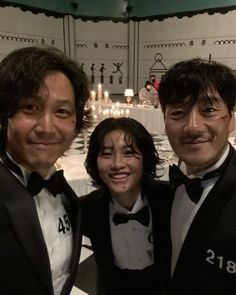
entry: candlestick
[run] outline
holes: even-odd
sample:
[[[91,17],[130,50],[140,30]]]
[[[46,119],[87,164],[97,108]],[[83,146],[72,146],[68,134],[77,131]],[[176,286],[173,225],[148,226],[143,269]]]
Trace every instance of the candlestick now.
[[[104,91],[104,98],[107,99],[109,98],[109,94],[108,91]]]
[[[97,98],[100,102],[102,100],[103,96],[102,88],[102,84],[99,83],[97,86]]]
[[[96,93],[93,89],[91,92],[90,90],[90,94],[92,101],[95,101],[96,99]]]

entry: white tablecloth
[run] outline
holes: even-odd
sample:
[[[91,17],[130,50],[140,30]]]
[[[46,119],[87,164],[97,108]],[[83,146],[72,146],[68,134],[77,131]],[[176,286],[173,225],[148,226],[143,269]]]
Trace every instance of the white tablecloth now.
[[[91,184],[91,180],[84,166],[84,163],[86,155],[84,154],[80,154],[76,155],[71,155],[63,157],[58,160],[59,165],[60,164],[64,171],[64,175],[70,185],[79,197],[88,193],[95,189]]]
[[[140,105],[136,106],[138,107],[125,107],[130,110],[129,118],[130,117],[135,119],[138,121],[143,124],[148,131],[153,134],[165,134],[165,128],[163,114],[161,110],[162,109],[156,109],[152,107],[147,107]]]
[[[153,134],[165,134],[165,127],[164,123],[163,114],[160,108],[156,109],[152,106],[138,105],[135,106],[127,104],[119,104],[119,105],[118,109],[116,102],[112,107],[116,106],[116,110],[120,111],[119,117],[120,116],[127,116],[132,118],[137,120],[138,121],[143,124],[148,131]],[[111,105],[101,104],[102,105],[96,104],[95,106],[97,118],[98,118],[98,122],[110,116],[112,116],[110,112],[112,106]],[[108,113],[102,115],[104,111]],[[99,112],[99,108],[101,108],[101,111]],[[130,113],[127,115],[127,111]]]

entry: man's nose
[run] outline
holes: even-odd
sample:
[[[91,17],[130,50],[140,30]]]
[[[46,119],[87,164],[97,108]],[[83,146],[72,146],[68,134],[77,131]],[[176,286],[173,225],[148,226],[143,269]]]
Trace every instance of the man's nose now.
[[[53,116],[52,114],[48,112],[43,112],[39,117],[37,123],[37,130],[43,132],[53,132],[54,128],[54,121]]]
[[[185,129],[190,130],[197,130],[201,129],[201,127],[203,123],[203,119],[201,115],[198,110],[194,108],[189,113],[187,117],[187,119],[185,123]]]

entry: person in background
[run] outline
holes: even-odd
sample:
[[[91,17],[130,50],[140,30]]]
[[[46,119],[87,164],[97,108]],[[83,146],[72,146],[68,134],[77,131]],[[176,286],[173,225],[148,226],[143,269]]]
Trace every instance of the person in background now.
[[[156,166],[160,161],[151,136],[141,123],[133,119],[120,117],[122,118],[109,118],[104,120],[96,127],[91,136],[85,164],[88,173],[91,177],[94,184],[98,189],[80,198],[83,216],[82,221],[83,233],[90,238],[98,270],[98,287],[97,294],[121,295],[149,295],[160,294],[167,284],[170,274],[170,254],[169,215],[169,211],[171,200],[171,191],[169,186],[156,180]]]
[[[0,135],[0,274],[0,295],[7,295],[51,295],[69,295],[73,284],[79,259],[81,239],[80,220],[81,215],[77,197],[64,178],[62,170],[57,170],[55,163],[69,147],[77,134],[85,125],[85,120],[88,115],[84,110],[84,106],[89,95],[89,83],[86,76],[77,64],[55,48],[38,46],[18,49],[7,55],[0,63],[0,122],[1,126]]]
[[[151,82],[154,89],[158,92],[159,88],[160,80],[159,80],[155,77],[157,76],[153,74],[151,75],[150,76],[150,82]]]
[[[161,80],[159,91],[160,102],[164,115],[167,136],[173,149],[180,161],[179,167],[175,166],[170,167],[170,181],[175,189],[175,197],[172,205],[171,218],[172,258],[172,278],[169,290],[166,294],[199,295],[208,294],[221,295],[225,294],[230,295],[236,294],[236,180],[236,152],[227,139],[235,127],[235,118],[234,109],[236,94],[236,77],[231,69],[222,64],[198,58],[180,62],[170,68]]]
[[[153,87],[151,82],[150,81],[146,81],[145,83],[145,87],[140,90],[139,95],[139,102],[140,104],[144,104],[156,106],[158,107],[159,102],[158,99],[158,93]]]

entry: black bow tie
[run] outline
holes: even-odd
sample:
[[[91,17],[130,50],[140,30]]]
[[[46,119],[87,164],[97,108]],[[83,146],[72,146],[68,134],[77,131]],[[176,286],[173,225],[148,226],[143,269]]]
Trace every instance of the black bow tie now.
[[[195,178],[191,179],[186,176],[179,168],[179,167],[175,165],[171,165],[169,168],[169,177],[170,183],[172,186],[173,184],[175,188],[183,184],[185,185],[185,188],[188,195],[192,202],[197,203],[199,200],[202,194],[203,188],[201,185],[201,179],[199,178]]]
[[[150,221],[150,215],[149,210],[147,205],[137,212],[133,214],[126,214],[118,213],[114,214],[113,219],[115,225],[126,223],[130,220],[135,220],[139,222],[145,226],[148,226]]]
[[[63,170],[58,170],[60,171],[55,172],[50,179],[46,180],[41,177],[37,172],[32,172],[29,178],[27,188],[28,192],[33,196],[37,195],[43,188],[46,188],[55,198],[57,194],[63,193],[63,187],[64,181]]]
[[[180,170],[178,166],[172,164],[169,168],[169,178],[170,184],[174,185],[175,188],[179,186],[180,185],[184,184],[185,186],[186,191],[189,197],[192,202],[197,203],[201,197],[203,191],[203,187],[201,186],[201,182],[218,176],[222,174],[228,163],[228,162],[232,155],[232,151],[230,148],[230,151],[226,159],[221,166],[220,166],[216,169],[204,175],[203,178],[189,178]]]
[[[55,197],[58,193],[63,193],[64,183],[65,179],[63,175],[63,170],[60,170],[55,173],[52,176],[49,180],[45,180],[36,172],[32,172],[29,178],[27,188],[28,192],[33,196],[37,195],[43,188],[47,188],[50,193]],[[23,177],[23,174],[21,170],[8,156],[4,150],[0,150],[0,156],[3,162],[7,167],[9,169],[21,177]]]

